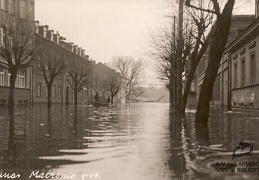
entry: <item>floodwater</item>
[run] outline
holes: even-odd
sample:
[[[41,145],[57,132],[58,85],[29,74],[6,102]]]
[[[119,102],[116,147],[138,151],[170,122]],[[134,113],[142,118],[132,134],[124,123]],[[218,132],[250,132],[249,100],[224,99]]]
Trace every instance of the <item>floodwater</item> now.
[[[259,127],[259,113],[242,111],[235,111],[231,113],[226,113],[216,109],[212,111],[208,126],[195,126],[194,119],[195,111],[188,109],[185,117],[180,117],[169,110],[169,105],[165,103],[135,103],[125,106],[113,106],[103,107],[79,106],[76,110],[71,106],[52,105],[51,114],[47,110],[46,105],[20,106],[15,108],[14,125],[9,124],[10,118],[6,107],[1,107],[0,116],[0,179],[12,179],[79,179],[130,180],[186,179],[259,179],[259,163],[258,148],[259,136],[257,128]],[[243,152],[233,156],[233,150],[240,150],[239,145],[240,141],[246,142]]]

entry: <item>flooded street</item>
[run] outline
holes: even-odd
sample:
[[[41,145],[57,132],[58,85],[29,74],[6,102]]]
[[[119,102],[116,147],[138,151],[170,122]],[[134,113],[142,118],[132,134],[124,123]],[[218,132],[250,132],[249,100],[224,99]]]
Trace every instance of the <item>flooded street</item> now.
[[[216,172],[223,167],[222,162],[258,162],[259,136],[257,132],[259,125],[259,117],[257,112],[245,112],[223,113],[218,110],[213,111],[207,127],[197,127],[194,123],[195,110],[187,111],[185,119],[178,117],[169,110],[169,104],[163,103],[134,103],[127,106],[104,106],[100,107],[80,106],[75,110],[70,106],[53,105],[51,116],[48,116],[46,105],[22,106],[16,108],[14,128],[10,128],[8,122],[9,118],[7,109],[2,106],[0,120],[0,156],[1,176],[5,173],[20,175],[19,179],[110,179],[114,180],[125,179],[145,180],[152,179],[206,179],[210,177],[216,179],[259,179],[259,174],[254,172],[242,173],[237,172],[238,165],[233,167],[236,173],[226,172]],[[243,139],[253,145],[253,156],[243,156],[232,159],[233,151]],[[47,177],[48,173],[53,173],[53,177]],[[253,167],[259,168],[259,164]],[[56,176],[58,173],[61,177]]]

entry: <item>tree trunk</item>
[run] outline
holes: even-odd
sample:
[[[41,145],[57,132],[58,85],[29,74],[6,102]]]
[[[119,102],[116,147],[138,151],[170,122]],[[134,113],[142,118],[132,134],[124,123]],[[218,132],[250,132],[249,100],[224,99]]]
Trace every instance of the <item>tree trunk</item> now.
[[[181,112],[183,112],[184,114],[186,106],[189,94],[192,81],[194,78],[194,76],[196,68],[195,69],[191,69],[189,74],[187,76],[187,80],[184,88],[184,92],[181,100]]]
[[[48,96],[47,98],[48,110],[51,109],[51,106],[52,102],[51,100],[52,96],[51,98],[52,94],[52,90],[51,92],[52,88],[52,84],[48,83],[50,84],[47,84],[47,88]]]
[[[186,84],[185,85],[184,90],[181,101],[181,112],[184,113],[185,111],[186,106],[190,90],[191,84],[194,78],[195,72],[198,65],[198,63],[193,63],[193,65],[191,65],[190,71],[188,75],[187,76]]]
[[[67,86],[66,91],[66,105],[69,105],[69,88]]]
[[[113,104],[114,95],[115,94],[111,93],[111,99],[110,103]]]
[[[78,96],[77,98],[78,93],[77,90],[78,92],[77,88],[75,88],[73,94],[74,92],[74,106],[76,107],[78,104]]]
[[[11,72],[10,81],[9,93],[8,106],[10,108],[14,108],[14,97],[15,85],[17,74],[17,72]]]
[[[195,122],[199,124],[207,124],[209,116],[210,104],[210,102],[212,98],[212,94],[215,81],[220,64],[220,61],[226,45],[229,33],[229,31],[231,23],[232,12],[235,1],[236,0],[228,0],[222,13],[222,14],[218,15],[217,17],[216,28],[216,32],[212,38],[212,40],[209,51],[209,59],[207,69],[206,68],[204,79],[202,84],[196,112]]]

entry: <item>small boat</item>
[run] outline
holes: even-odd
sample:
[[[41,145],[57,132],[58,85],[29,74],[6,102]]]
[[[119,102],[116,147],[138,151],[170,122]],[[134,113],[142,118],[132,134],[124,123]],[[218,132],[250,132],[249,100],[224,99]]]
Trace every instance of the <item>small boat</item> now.
[[[93,106],[97,107],[102,106],[109,106],[110,104],[111,103],[107,103],[95,102],[93,100],[92,104],[93,102]]]

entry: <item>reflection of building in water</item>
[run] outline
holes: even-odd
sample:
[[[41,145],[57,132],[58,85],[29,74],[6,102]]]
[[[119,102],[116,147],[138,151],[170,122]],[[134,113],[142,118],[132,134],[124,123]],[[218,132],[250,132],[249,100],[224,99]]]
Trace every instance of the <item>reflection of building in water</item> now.
[[[73,107],[68,108],[58,105],[53,105],[50,120],[48,117],[46,105],[42,104],[37,104],[33,106],[22,106],[18,108],[14,118],[15,118],[14,129],[10,131],[8,120],[9,119],[7,109],[1,109],[0,130],[0,170],[8,168],[14,172],[18,172],[22,169],[24,173],[31,173],[32,170],[37,169],[43,169],[41,170],[57,167],[62,164],[71,163],[70,161],[56,160],[50,161],[39,158],[45,156],[57,156],[63,153],[58,151],[61,149],[68,149],[83,148],[84,146],[83,137],[85,132],[83,123],[88,113],[83,108],[79,108],[77,114],[77,125],[74,129],[75,116]]]

